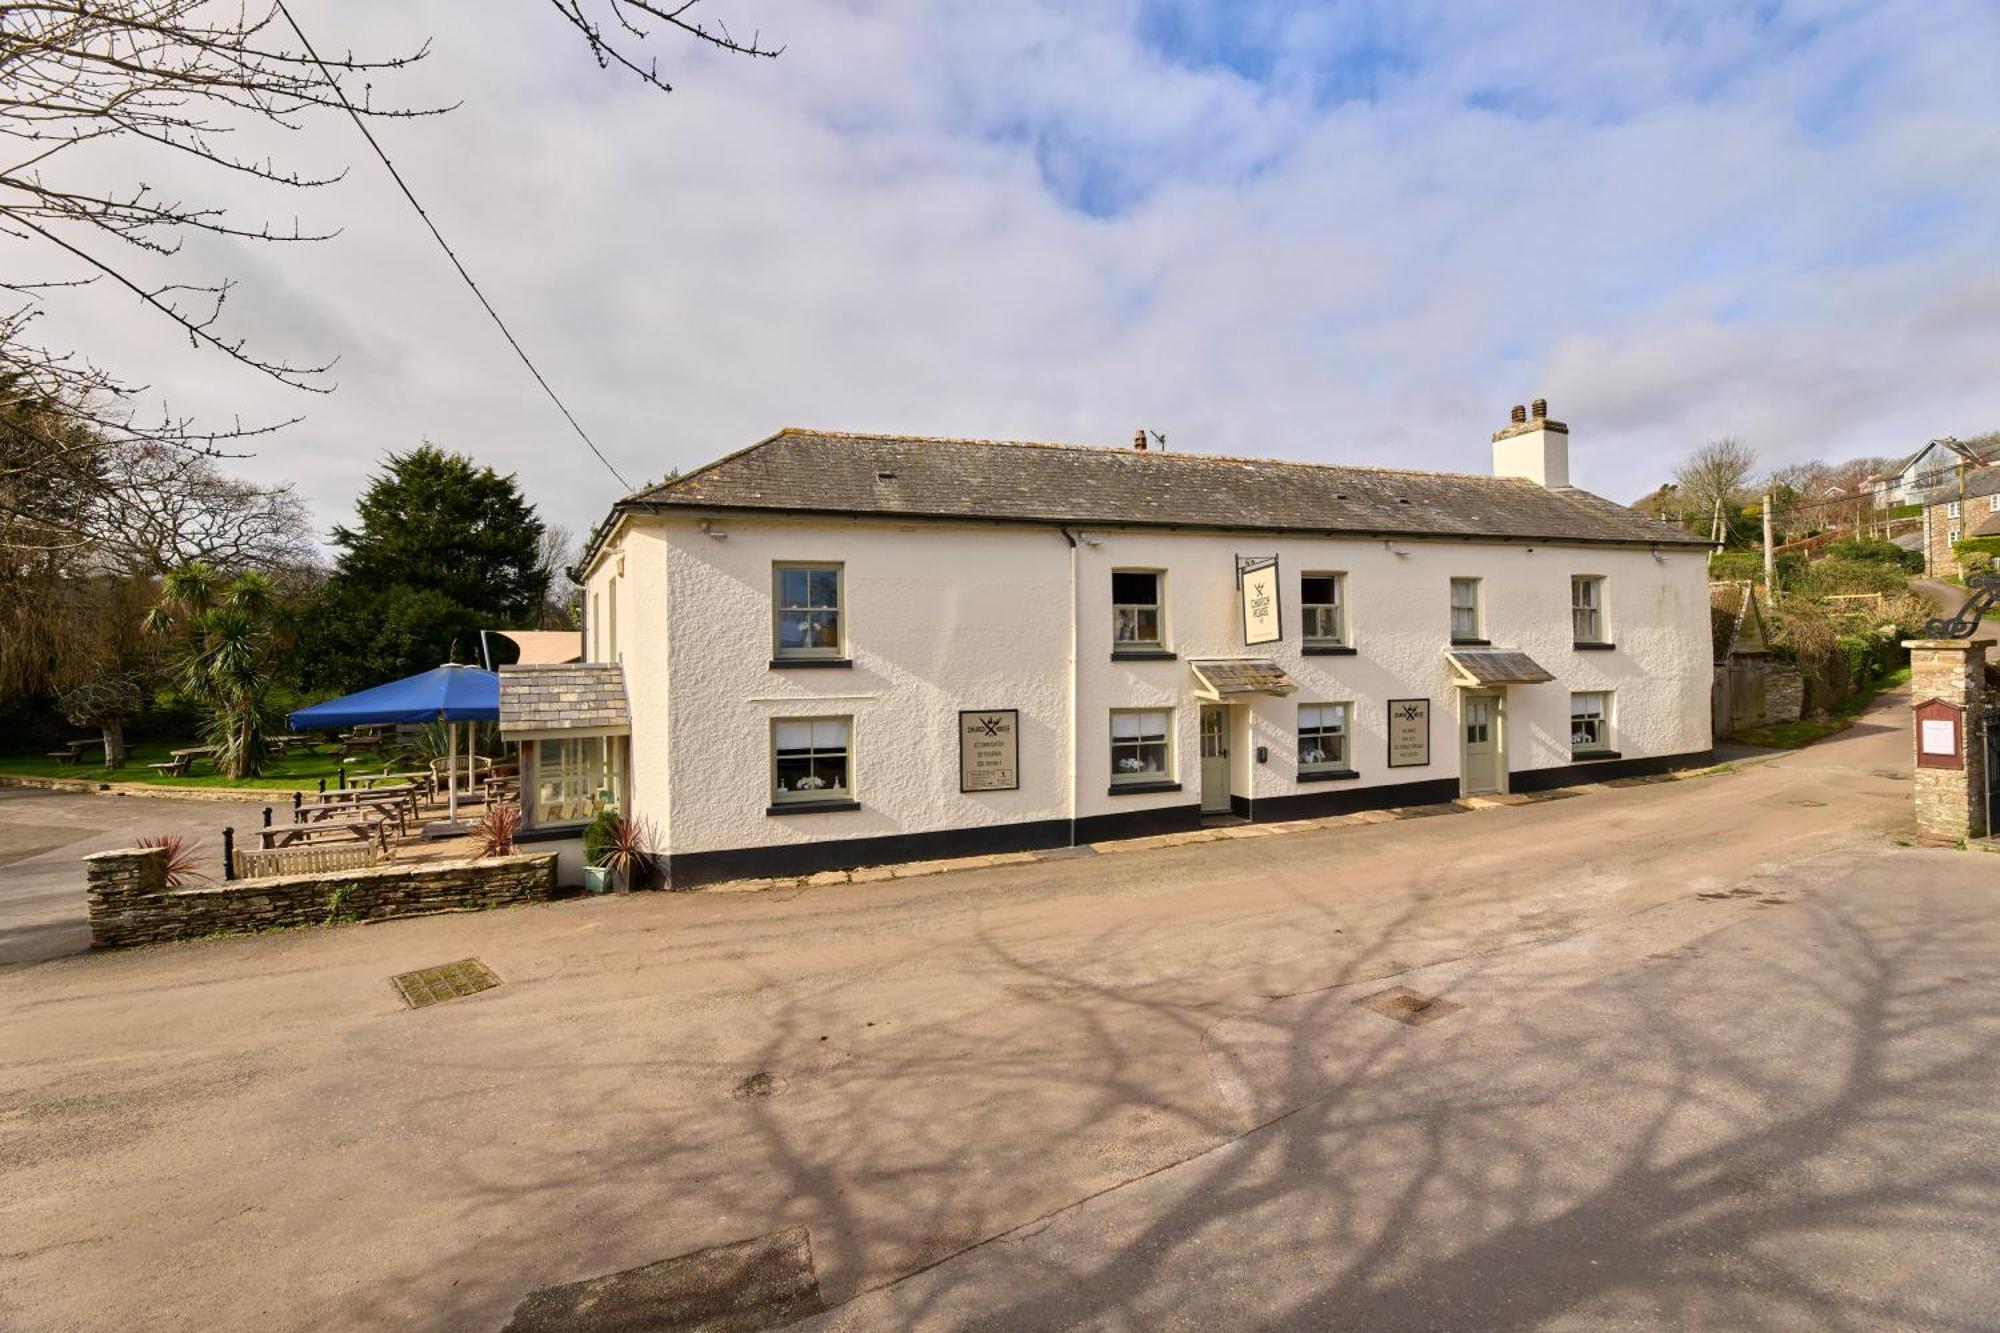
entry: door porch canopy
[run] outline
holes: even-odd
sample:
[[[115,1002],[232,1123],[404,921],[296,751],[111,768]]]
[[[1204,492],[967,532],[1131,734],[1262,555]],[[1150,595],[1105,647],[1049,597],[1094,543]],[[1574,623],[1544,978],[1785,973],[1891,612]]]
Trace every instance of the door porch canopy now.
[[[1245,658],[1192,660],[1189,664],[1196,678],[1196,696],[1215,702],[1226,702],[1235,697],[1257,694],[1284,697],[1296,692],[1298,685],[1274,660]]]
[[[1453,648],[1446,653],[1446,658],[1457,678],[1455,683],[1465,688],[1488,688],[1501,686],[1536,684],[1553,681],[1555,677],[1525,653],[1515,649],[1499,648]]]

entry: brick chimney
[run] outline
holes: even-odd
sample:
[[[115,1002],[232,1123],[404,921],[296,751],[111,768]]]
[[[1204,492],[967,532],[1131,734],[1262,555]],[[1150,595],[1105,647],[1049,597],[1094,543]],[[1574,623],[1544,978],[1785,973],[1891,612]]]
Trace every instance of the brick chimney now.
[[[1530,408],[1517,405],[1512,408],[1508,425],[1493,433],[1494,474],[1499,477],[1523,478],[1549,488],[1564,488],[1570,485],[1567,424],[1549,418],[1546,399],[1536,398]]]
[[[1135,434],[1133,448],[1137,451],[1144,451],[1148,449],[1147,434],[1145,428],[1140,428]]]

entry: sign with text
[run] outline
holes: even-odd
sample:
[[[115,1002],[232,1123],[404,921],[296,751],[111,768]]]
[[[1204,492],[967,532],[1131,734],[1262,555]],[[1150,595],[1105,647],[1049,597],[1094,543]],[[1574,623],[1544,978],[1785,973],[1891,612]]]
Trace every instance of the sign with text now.
[[[1958,769],[1964,766],[1963,743],[1963,711],[1956,704],[1934,698],[1918,704],[1913,709],[1917,735],[1917,762],[1920,767]]]
[[[1238,556],[1244,640],[1246,646],[1255,646],[1279,641],[1283,637],[1279,603],[1279,578],[1277,558],[1247,559]]]
[[[960,712],[960,791],[965,793],[1019,789],[1018,746],[1018,709],[997,710],[964,710]]]
[[[1388,767],[1426,767],[1431,761],[1430,728],[1430,699],[1391,700],[1388,704]]]

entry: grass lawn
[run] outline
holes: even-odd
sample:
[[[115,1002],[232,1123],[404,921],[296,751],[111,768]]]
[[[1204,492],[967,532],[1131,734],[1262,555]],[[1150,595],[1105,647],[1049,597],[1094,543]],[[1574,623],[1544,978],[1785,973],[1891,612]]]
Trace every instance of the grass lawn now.
[[[329,736],[316,753],[297,750],[267,759],[263,776],[246,779],[229,779],[214,773],[207,760],[197,759],[186,776],[166,779],[145,765],[170,760],[170,751],[201,744],[193,740],[149,743],[131,746],[126,766],[111,772],[102,767],[102,751],[87,752],[76,765],[64,766],[42,753],[0,756],[0,775],[82,779],[172,787],[268,788],[280,790],[313,789],[322,776],[333,786],[340,765],[333,753],[336,744]],[[381,771],[386,760],[374,754],[351,757],[348,769],[356,774]]]
[[[1769,748],[1796,749],[1846,730],[1879,694],[1907,683],[1911,669],[1903,667],[1858,693],[1825,717],[1777,724],[1740,733],[1733,738],[1749,745]]]

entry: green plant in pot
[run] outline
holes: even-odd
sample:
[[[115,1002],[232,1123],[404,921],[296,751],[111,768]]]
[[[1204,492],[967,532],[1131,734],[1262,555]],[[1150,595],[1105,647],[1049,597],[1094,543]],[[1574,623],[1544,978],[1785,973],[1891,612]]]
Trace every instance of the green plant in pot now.
[[[646,820],[626,820],[616,810],[606,809],[598,814],[584,831],[585,887],[589,892],[630,891],[635,882],[650,874],[652,867],[652,831]]]

